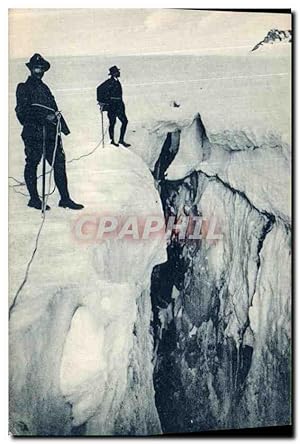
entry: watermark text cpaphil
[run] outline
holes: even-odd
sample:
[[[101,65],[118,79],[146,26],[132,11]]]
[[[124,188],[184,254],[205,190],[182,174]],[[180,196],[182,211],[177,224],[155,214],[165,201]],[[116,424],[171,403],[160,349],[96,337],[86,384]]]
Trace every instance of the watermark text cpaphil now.
[[[215,216],[206,217],[198,216],[183,216],[185,215],[176,216],[172,215],[165,219],[162,215],[144,216],[126,215],[128,216],[101,215],[93,213],[94,214],[83,214],[75,220],[72,229],[73,236],[77,241],[91,243],[111,239],[121,240],[125,239],[132,240],[151,240],[164,237],[165,239],[176,238],[180,241],[187,240],[193,241],[204,240],[213,241],[213,243],[222,239],[221,225]]]

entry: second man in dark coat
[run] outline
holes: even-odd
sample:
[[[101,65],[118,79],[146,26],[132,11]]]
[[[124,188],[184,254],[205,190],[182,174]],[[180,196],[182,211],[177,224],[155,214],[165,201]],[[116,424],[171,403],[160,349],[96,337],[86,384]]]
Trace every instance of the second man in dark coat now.
[[[108,112],[109,126],[109,133],[112,145],[118,146],[119,143],[126,147],[130,147],[130,144],[126,143],[124,139],[128,122],[128,120],[125,111],[125,105],[123,101],[122,94],[122,88],[121,84],[119,80],[120,74],[120,69],[116,66],[112,66],[109,70],[110,78],[97,87],[97,100],[99,104],[101,112],[106,111]],[[121,126],[119,142],[117,144],[114,137],[114,130],[116,122],[117,117],[121,122]]]

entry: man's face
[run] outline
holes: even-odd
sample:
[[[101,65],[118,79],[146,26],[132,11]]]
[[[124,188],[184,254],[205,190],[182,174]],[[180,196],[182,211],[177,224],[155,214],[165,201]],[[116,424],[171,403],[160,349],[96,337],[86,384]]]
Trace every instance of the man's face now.
[[[115,71],[117,72],[113,75],[117,78],[121,77],[120,76],[120,71]]]
[[[40,66],[34,66],[31,71],[32,76],[39,79],[43,79],[42,78],[44,75],[44,69]]]

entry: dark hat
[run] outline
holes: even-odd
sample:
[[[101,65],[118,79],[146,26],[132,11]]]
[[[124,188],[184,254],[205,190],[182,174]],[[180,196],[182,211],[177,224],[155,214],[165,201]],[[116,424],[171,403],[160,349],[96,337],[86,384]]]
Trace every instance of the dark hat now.
[[[109,68],[109,75],[113,75],[120,72],[120,69],[116,66],[115,65]]]
[[[40,66],[44,71],[48,71],[50,67],[50,63],[43,58],[40,54],[36,53],[35,53],[26,64],[26,65],[30,70],[35,67]]]

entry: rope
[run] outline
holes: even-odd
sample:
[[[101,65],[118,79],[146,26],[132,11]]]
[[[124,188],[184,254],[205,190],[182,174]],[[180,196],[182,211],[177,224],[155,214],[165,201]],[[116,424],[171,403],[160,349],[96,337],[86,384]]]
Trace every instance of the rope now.
[[[33,261],[38,248],[39,240],[46,218],[46,211],[42,211],[42,219],[35,241],[35,245],[32,254],[28,263],[27,264],[24,278],[15,295],[12,303],[9,308],[9,320],[13,310],[16,306],[17,300],[28,279],[30,268]],[[57,115],[58,120],[57,125],[55,142],[55,146],[50,170],[45,174],[49,174],[48,188],[50,191],[51,184],[52,172],[53,172],[56,153],[58,146],[58,139],[61,135],[61,124],[60,120],[62,115],[59,112]],[[101,144],[104,140],[104,137],[107,131],[107,128],[104,134],[103,132],[101,139],[94,149],[90,153],[84,154],[78,158],[72,159],[69,163],[76,160],[80,160],[82,158],[90,155],[98,149]],[[49,196],[53,193],[49,191],[45,196],[44,208],[46,208]],[[22,186],[24,184],[17,179],[12,176],[8,177],[12,179],[16,182],[18,186]],[[19,191],[17,191],[13,188],[15,192],[21,194],[25,194]]]
[[[36,238],[35,242],[35,246],[30,259],[27,265],[24,278],[15,295],[12,303],[9,308],[9,320],[11,316],[11,314],[15,306],[19,295],[27,281],[31,265],[35,256],[38,246],[38,244],[40,236],[44,223],[46,219],[45,213],[43,213],[42,220]]]
[[[51,111],[55,113],[59,112],[58,111],[50,107],[37,103],[34,103],[30,105],[33,106],[37,106]]]
[[[12,176],[9,176],[8,178],[13,180],[18,183],[16,184],[18,185],[14,185],[10,187],[17,186],[23,186],[24,184],[25,183],[18,180]]]
[[[13,310],[15,306],[19,295],[27,281],[31,265],[33,261],[38,248],[39,239],[46,219],[46,212],[44,211],[47,205],[49,194],[45,195],[45,201],[43,202],[42,215],[42,219],[35,241],[35,246],[29,261],[27,265],[24,278],[15,295],[12,303],[9,309],[9,320]],[[51,166],[49,174],[49,189],[50,191],[52,173],[54,168],[54,164],[58,145],[58,139],[60,135],[61,131],[61,124],[60,120],[61,118],[61,114],[58,114],[57,117],[58,119],[56,132],[55,145]],[[43,133],[43,143],[45,143],[45,133]]]

